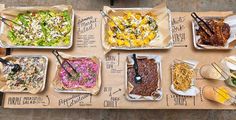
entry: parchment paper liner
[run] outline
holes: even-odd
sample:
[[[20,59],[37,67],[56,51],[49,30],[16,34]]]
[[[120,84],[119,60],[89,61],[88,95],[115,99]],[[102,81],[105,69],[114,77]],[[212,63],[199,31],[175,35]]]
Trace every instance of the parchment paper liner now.
[[[230,73],[230,69],[226,67],[226,63],[223,61],[219,62],[214,62],[210,64],[208,64],[202,65],[200,69],[199,68],[199,72],[202,78],[209,80],[212,80],[225,81],[225,80],[230,78],[230,76],[226,73]]]
[[[145,47],[113,47],[109,45],[106,41],[107,37],[108,23],[107,25],[108,20],[107,18],[103,18],[102,23],[102,44],[105,51],[105,52],[109,52],[111,49],[130,50],[134,50],[153,49],[168,49],[172,47],[173,45],[171,30],[171,17],[170,12],[167,8],[165,3],[163,3],[153,8],[111,8],[107,6],[104,6],[103,11],[110,16],[119,16],[123,15],[129,11],[132,12],[138,12],[144,15],[148,13],[152,13],[153,15],[157,16],[158,20],[156,20],[158,25],[158,33],[156,37],[149,43],[149,46]]]
[[[204,98],[218,103],[220,104],[227,105],[235,105],[236,103],[236,98],[235,100],[236,93],[229,88],[225,86],[217,86],[219,87],[215,86],[211,86],[207,85],[203,87],[203,91],[202,93]],[[229,92],[227,93],[230,97],[229,99],[225,100],[225,102],[223,103],[217,100],[217,96],[221,96],[222,95],[217,92],[214,90],[220,89],[218,88],[223,88],[227,91]]]
[[[80,88],[70,89],[72,88],[67,88],[61,83],[59,75],[61,69],[62,69],[59,63],[57,61],[56,70],[56,74],[53,80],[53,85],[56,92],[73,93],[89,93],[94,95],[98,94],[99,91],[101,86],[101,60],[94,56],[93,57],[79,56],[74,56],[70,55],[60,52],[59,53],[64,59],[68,59],[72,60],[70,59],[86,58],[92,58],[99,66],[99,70],[98,77],[96,82],[96,86],[95,86],[92,88],[86,88],[82,86]]]
[[[71,16],[71,37],[70,44],[66,46],[19,46],[12,44],[8,36],[9,27],[2,22],[1,24],[0,39],[0,46],[4,48],[46,48],[63,49],[67,49],[71,47],[73,43],[73,37],[74,19],[74,12],[71,5],[59,5],[55,6],[43,6],[25,7],[13,7],[5,8],[5,9],[1,11],[1,16],[8,19],[12,20],[16,18],[18,14],[28,12],[26,11],[35,12],[42,10],[48,10],[61,11],[68,10]],[[11,24],[11,22],[5,21],[9,24]]]
[[[184,96],[196,96],[200,91],[195,85],[194,87],[194,83],[196,74],[194,70],[197,66],[198,62],[193,60],[187,60],[179,61],[175,60],[172,64],[171,69],[172,73],[171,71],[172,80],[170,81],[172,81],[170,89],[173,93]],[[190,66],[194,72],[194,75],[192,79],[191,86],[188,90],[184,91],[178,90],[175,89],[173,82],[173,71],[174,67],[173,69],[174,64],[178,63],[182,63],[183,62],[188,64],[189,64],[189,63],[194,65],[192,66]]]
[[[159,79],[157,85],[158,83],[158,86],[155,92],[159,95],[158,97],[152,96],[143,96],[134,94],[130,94],[131,90],[132,92],[133,86],[130,82],[129,82],[127,78],[128,78],[127,73],[128,65],[133,65],[134,63],[133,58],[132,60],[132,55],[128,55],[127,57],[125,69],[125,81],[126,93],[126,97],[128,100],[135,101],[145,101],[143,100],[153,101],[153,100],[157,101],[161,100],[163,95],[161,87],[162,73],[161,61],[161,57],[156,55],[137,55],[137,59],[141,59],[145,58],[150,59],[154,59],[156,61],[157,65]]]
[[[235,63],[235,64],[232,63],[227,61],[226,58],[225,59],[224,57],[221,61],[221,63],[225,65],[226,67],[233,71],[236,71],[236,61]],[[235,62],[236,60],[236,55],[233,55],[231,56],[226,57],[230,59],[233,59]]]
[[[193,19],[192,23],[193,39],[194,47],[198,49],[210,49],[227,50],[235,48],[236,43],[235,39],[236,41],[235,33],[236,35],[236,15],[232,14],[224,17],[201,17],[206,20],[209,19],[215,19],[220,18],[224,19],[224,22],[228,24],[229,24],[230,28],[230,36],[225,46],[215,46],[199,44],[198,41],[201,38],[199,37],[201,36],[197,35],[197,31],[199,28],[196,22]]]
[[[225,57],[224,59],[221,60],[221,63],[225,65],[229,70],[229,72],[232,72],[230,73],[235,74],[236,72],[236,64],[234,64],[230,62],[227,61]],[[229,79],[225,80],[225,83],[230,86],[236,88],[236,85],[232,82],[232,78],[230,77]],[[236,56],[234,55],[230,56],[227,58],[232,59],[236,61]]]
[[[4,75],[2,71],[2,70],[4,66],[1,62],[0,65],[0,91],[3,92],[25,92],[23,93],[27,92],[32,94],[36,94],[43,91],[45,87],[47,75],[48,62],[48,58],[46,56],[36,55],[11,55],[3,57],[2,56],[3,59],[10,60],[14,60],[13,56],[14,57],[29,57],[27,58],[36,57],[40,57],[45,59],[45,61],[44,68],[45,66],[43,81],[40,87],[36,89],[26,90],[24,90],[24,88],[20,89],[16,89],[14,90],[10,89],[6,86],[6,82],[7,80],[2,76]]]

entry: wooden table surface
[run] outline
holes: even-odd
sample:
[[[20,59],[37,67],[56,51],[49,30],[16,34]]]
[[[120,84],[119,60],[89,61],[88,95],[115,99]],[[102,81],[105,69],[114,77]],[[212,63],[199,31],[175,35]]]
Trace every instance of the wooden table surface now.
[[[117,120],[129,119],[144,120],[161,119],[190,120],[199,120],[197,119],[206,120],[234,120],[236,112],[235,110],[202,110],[86,110],[82,109],[62,110],[32,110],[4,109],[0,109],[0,120],[4,119],[9,120],[21,119],[24,120],[43,120],[59,120],[63,119],[67,120],[78,119],[89,119],[106,120],[113,119]],[[224,11],[230,11],[228,10],[236,11],[236,0],[166,0],[168,6],[171,11]],[[45,5],[68,4],[73,5],[74,9],[87,10],[99,10],[105,5],[110,5],[109,0],[48,0],[0,0],[0,4],[6,4],[6,6],[26,6]],[[165,0],[115,0],[114,7],[151,7]]]

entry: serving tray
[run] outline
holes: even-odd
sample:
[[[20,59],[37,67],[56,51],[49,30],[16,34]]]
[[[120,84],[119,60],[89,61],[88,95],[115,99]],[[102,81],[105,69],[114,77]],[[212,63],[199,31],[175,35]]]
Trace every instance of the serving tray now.
[[[40,49],[67,49],[71,48],[73,44],[74,28],[74,18],[75,20],[74,10],[69,8],[71,7],[70,6],[60,5],[56,6],[50,6],[46,7],[48,6],[41,7],[43,6],[29,7],[17,7],[7,8],[2,11],[6,12],[6,13],[2,13],[3,18],[5,15],[6,14],[6,16],[8,12],[11,12],[11,9],[19,11],[24,11],[22,12],[29,11],[33,11],[46,10],[50,10],[54,8],[69,9],[67,10],[71,11],[71,29],[70,44],[66,46],[19,46],[6,43],[6,41],[7,41],[11,42],[9,40],[8,38],[4,38],[4,39],[8,39],[8,40],[3,41],[5,40],[1,39],[0,40],[0,47],[5,48],[23,48]],[[3,23],[5,22],[1,22],[0,33],[0,35],[4,33],[5,30],[8,26]]]
[[[43,78],[43,82],[42,85],[43,83],[42,87],[39,92],[42,92],[45,88],[47,77],[48,63],[48,58],[46,56],[40,55],[10,55],[5,57],[2,59],[6,59],[14,57],[23,57],[34,58],[38,58],[36,57],[40,58],[44,58],[45,60],[44,66],[45,66],[43,73],[44,74]],[[13,93],[11,92],[20,93],[29,93],[29,91],[27,90],[20,91],[18,90],[1,90],[1,92],[8,93]]]

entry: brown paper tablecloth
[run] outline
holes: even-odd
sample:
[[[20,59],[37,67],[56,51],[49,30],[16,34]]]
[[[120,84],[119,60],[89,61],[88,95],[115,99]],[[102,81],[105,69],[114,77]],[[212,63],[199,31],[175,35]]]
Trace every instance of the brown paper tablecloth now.
[[[210,63],[215,61],[219,61],[226,56],[235,55],[236,51],[234,50],[223,51],[205,50],[196,50],[193,46],[191,20],[190,12],[172,12],[172,17],[173,37],[175,44],[173,48],[169,50],[122,51],[112,51],[105,56],[101,43],[101,17],[98,11],[75,11],[76,19],[74,35],[74,44],[72,48],[68,50],[62,50],[66,53],[81,56],[91,56],[95,55],[102,59],[102,86],[100,92],[97,96],[93,96],[86,94],[73,94],[59,93],[55,92],[51,83],[55,74],[56,61],[55,57],[51,54],[51,50],[29,49],[14,49],[12,54],[35,54],[46,55],[49,59],[49,65],[46,88],[42,93],[34,95],[25,93],[6,93],[4,97],[4,108],[83,108],[104,109],[108,108],[115,109],[235,109],[236,106],[224,106],[204,99],[201,93],[194,97],[185,97],[176,95],[170,92],[171,77],[170,66],[174,59],[193,59],[199,61],[198,69],[202,65]],[[159,55],[162,57],[162,81],[161,81],[163,92],[163,97],[161,101],[147,102],[148,101],[140,102],[134,102],[128,101],[125,97],[125,60],[127,55],[133,53],[148,55],[150,54]],[[202,79],[199,74],[196,81],[196,86],[201,89],[205,85],[224,85],[224,82],[220,81],[210,81]],[[223,16],[233,13],[231,12],[203,12],[199,15],[210,16]]]

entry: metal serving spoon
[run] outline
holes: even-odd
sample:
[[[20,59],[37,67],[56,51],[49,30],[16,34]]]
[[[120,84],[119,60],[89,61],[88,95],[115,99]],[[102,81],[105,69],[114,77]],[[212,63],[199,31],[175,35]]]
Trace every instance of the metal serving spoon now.
[[[4,59],[0,58],[0,62],[4,64],[9,66],[13,66],[12,71],[15,73],[20,70],[21,70],[21,68],[19,64],[13,64],[8,61]]]
[[[134,63],[133,67],[135,71],[135,75],[134,79],[137,84],[138,82],[138,84],[142,82],[142,77],[139,75],[138,70],[138,66],[137,61],[136,54],[133,54],[133,57]]]

